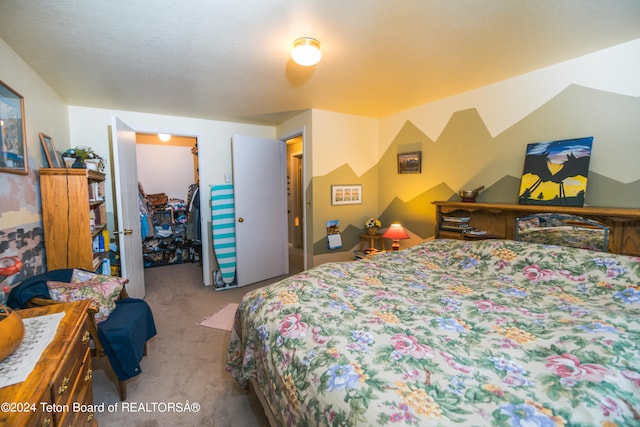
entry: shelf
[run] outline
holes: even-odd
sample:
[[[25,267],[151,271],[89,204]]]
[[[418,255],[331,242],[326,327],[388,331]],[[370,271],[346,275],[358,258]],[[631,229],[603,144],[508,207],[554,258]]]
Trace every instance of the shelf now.
[[[93,255],[93,268],[92,272],[97,270],[101,267],[103,260],[107,258],[109,254],[107,253],[109,252],[94,252]]]
[[[102,224],[104,225],[97,225],[93,227],[95,228],[91,231],[92,239],[92,240],[96,237],[105,229],[106,229],[106,225]]]

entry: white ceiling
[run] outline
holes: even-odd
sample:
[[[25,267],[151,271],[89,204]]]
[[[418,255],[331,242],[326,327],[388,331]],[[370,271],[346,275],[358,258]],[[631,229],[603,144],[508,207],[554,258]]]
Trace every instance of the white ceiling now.
[[[120,0],[98,1],[68,0],[0,0],[0,35],[68,104],[200,118],[275,124],[298,111],[313,108],[373,117],[381,117],[622,43],[640,37],[640,0],[262,0]],[[290,49],[295,37],[308,36],[320,39],[323,59],[317,66],[306,68],[291,62]]]

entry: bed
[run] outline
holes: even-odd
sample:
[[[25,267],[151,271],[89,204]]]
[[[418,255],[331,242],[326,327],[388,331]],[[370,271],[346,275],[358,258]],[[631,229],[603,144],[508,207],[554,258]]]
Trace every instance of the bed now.
[[[424,242],[411,248],[346,263],[328,263],[246,294],[237,311],[227,355],[227,369],[239,384],[253,383],[273,424],[285,426],[404,426],[640,426],[640,258],[581,249],[509,240],[462,241],[441,239]]]

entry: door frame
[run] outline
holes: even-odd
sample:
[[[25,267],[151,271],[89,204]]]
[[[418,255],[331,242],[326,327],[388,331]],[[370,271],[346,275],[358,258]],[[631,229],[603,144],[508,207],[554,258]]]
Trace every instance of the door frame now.
[[[288,157],[289,165],[291,173],[290,181],[289,185],[292,191],[291,198],[291,218],[288,219],[294,224],[289,225],[289,229],[292,233],[291,239],[291,243],[295,248],[299,242],[301,247],[303,247],[304,235],[304,197],[303,190],[304,184],[302,174],[304,170],[304,160],[303,151],[291,152]],[[301,226],[296,230],[294,219],[297,215],[300,219]],[[299,179],[294,181],[294,177]]]
[[[286,133],[278,138],[284,142],[293,138],[298,137],[302,137],[302,154],[303,158],[302,167],[302,183],[301,188],[303,208],[302,209],[302,217],[303,229],[301,230],[303,243],[303,266],[304,270],[308,270],[308,261],[309,257],[308,250],[308,243],[307,234],[309,225],[307,218],[307,211],[310,207],[310,202],[307,202],[307,190],[306,186],[308,170],[305,164],[308,158],[307,153],[307,147],[306,130],[304,126]]]

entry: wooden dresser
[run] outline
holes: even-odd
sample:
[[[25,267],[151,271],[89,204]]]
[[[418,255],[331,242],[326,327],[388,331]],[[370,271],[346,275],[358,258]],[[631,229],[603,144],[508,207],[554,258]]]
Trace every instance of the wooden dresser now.
[[[575,215],[601,222],[609,227],[609,252],[628,255],[640,256],[640,209],[624,208],[586,207],[527,205],[500,203],[487,203],[435,201],[436,209],[436,219],[435,238],[469,239],[480,238],[491,238],[514,239],[516,218],[535,213],[554,213]],[[444,217],[448,215],[470,216],[470,224],[474,229],[487,231],[487,235],[474,237],[440,229]]]
[[[0,426],[93,426],[97,425],[92,412],[93,400],[91,357],[89,343],[90,338],[87,319],[89,300],[28,309],[16,311],[23,318],[27,318],[62,312],[66,313],[59,323],[54,339],[44,351],[34,369],[24,382],[9,386],[0,389],[0,402],[6,410],[0,411]]]

